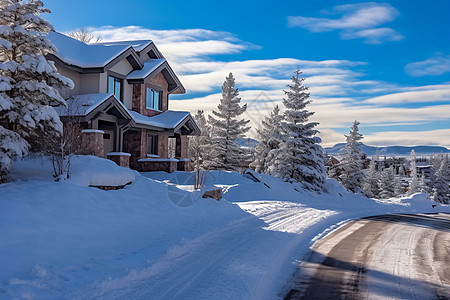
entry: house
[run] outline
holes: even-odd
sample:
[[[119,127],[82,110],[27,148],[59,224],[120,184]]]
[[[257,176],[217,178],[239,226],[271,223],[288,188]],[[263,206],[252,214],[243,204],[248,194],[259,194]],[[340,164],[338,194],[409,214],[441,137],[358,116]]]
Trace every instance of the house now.
[[[171,172],[175,170],[187,170],[187,160],[188,136],[200,133],[200,128],[189,112],[169,110],[169,95],[185,93],[185,89],[167,61],[151,40],[129,41],[92,44],[86,44],[57,32],[50,32],[47,37],[59,51],[48,55],[48,60],[54,61],[59,73],[74,82],[74,89],[66,89],[59,92],[67,100],[68,108],[57,108],[57,112],[64,124],[77,121],[82,129],[81,142],[81,154],[89,154],[110,159],[122,166],[128,166],[139,171],[150,171],[161,170]]]

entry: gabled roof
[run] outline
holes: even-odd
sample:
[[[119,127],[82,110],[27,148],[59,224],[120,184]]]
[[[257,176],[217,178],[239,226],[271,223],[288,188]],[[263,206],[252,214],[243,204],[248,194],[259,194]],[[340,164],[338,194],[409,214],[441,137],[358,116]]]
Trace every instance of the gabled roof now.
[[[169,110],[155,116],[149,117],[140,114],[134,111],[129,111],[138,127],[142,127],[144,128],[148,126],[152,128],[157,128],[162,129],[165,131],[178,132],[185,127],[190,131],[196,134],[200,133],[200,128],[193,118],[189,112],[183,111],[173,111]]]
[[[166,80],[168,84],[168,94],[184,94],[186,91],[184,87],[170,66],[164,58],[158,59],[152,59],[146,62],[141,70],[135,70],[128,74],[126,78],[129,84],[134,84],[145,83],[149,80],[155,75],[161,72]]]
[[[52,55],[64,63],[75,68],[78,67],[82,71],[85,69],[101,69],[105,67],[116,59],[123,56],[128,59],[132,59],[134,64],[141,66],[138,58],[132,46],[128,45],[113,45],[109,46],[98,44],[87,44],[57,32],[51,31],[47,37],[58,50]]]
[[[66,108],[61,106],[54,108],[60,117],[83,117],[87,120],[91,119],[98,111],[110,111],[117,116],[126,119],[132,119],[132,117],[127,109],[122,102],[118,101],[113,94],[103,93],[105,94],[93,94],[77,95],[66,100],[67,106]]]
[[[148,77],[158,69],[162,64],[166,62],[167,61],[163,58],[159,58],[161,59],[153,59],[147,62],[145,62],[143,68],[140,70],[135,70],[131,72],[131,73],[127,75],[126,79],[130,81],[131,80],[137,80],[144,79]]]
[[[81,73],[103,73],[107,67],[123,59],[127,59],[134,69],[127,77],[129,84],[145,83],[155,75],[161,72],[168,83],[168,92],[174,94],[179,94],[187,92],[170,66],[151,40],[133,41],[110,42],[91,44],[87,44],[62,34],[53,31],[48,34],[47,38],[55,45],[58,51],[48,56]],[[138,53],[145,50],[146,48],[151,58],[143,63],[140,59]]]
[[[101,42],[93,44],[95,45],[116,46],[118,45],[127,46],[132,46],[135,50],[136,52],[140,52],[153,43],[153,41],[151,40],[137,40],[133,41],[126,41],[106,42]]]
[[[131,110],[126,109],[123,103],[116,99],[113,94],[86,94],[84,95],[78,95],[66,100],[68,107],[56,107],[55,109],[60,117],[81,117],[87,121],[95,117],[100,112],[106,112],[111,113],[120,118],[131,120],[134,127],[149,129],[159,131],[179,132],[183,134],[187,134],[192,133],[197,134],[201,132],[200,128],[189,112],[183,111],[165,111],[155,116],[148,117]]]

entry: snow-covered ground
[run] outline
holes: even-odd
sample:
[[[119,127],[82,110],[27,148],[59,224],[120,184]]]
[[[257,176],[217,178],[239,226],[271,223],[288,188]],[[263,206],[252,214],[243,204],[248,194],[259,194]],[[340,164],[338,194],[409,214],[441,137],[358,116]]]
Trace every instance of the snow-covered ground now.
[[[38,159],[24,160],[16,164],[17,172],[12,183],[0,185],[0,299],[275,299],[283,293],[284,286],[294,271],[296,262],[302,259],[313,241],[342,223],[355,218],[386,213],[450,211],[448,206],[431,207],[433,203],[420,194],[408,198],[376,201],[346,192],[332,180],[327,181],[328,193],[320,194],[300,190],[293,185],[265,175],[256,175],[266,184],[255,182],[236,173],[212,171],[207,175],[206,184],[209,188],[223,188],[224,195],[221,201],[199,197],[200,193],[192,191],[193,175],[185,172],[165,173],[139,173],[118,167],[113,162],[93,157],[75,157],[73,164],[73,173],[70,179],[62,182],[53,182],[49,163]],[[123,190],[103,191],[88,185],[122,185],[131,181]]]

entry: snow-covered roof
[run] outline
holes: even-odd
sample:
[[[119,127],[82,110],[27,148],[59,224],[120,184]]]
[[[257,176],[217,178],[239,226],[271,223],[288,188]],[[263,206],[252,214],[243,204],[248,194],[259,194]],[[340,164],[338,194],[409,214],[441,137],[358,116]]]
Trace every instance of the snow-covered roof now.
[[[120,110],[123,116],[133,120],[136,125],[150,128],[156,130],[178,131],[182,126],[188,123],[188,127],[193,131],[197,133],[200,132],[200,128],[189,112],[183,111],[165,111],[155,116],[148,117],[137,112],[127,109],[122,102],[116,99],[113,94],[103,93],[105,94],[93,94],[77,95],[67,100],[66,101],[68,107],[54,107],[60,117],[66,117],[70,116],[83,117],[87,116],[107,101],[111,99]],[[104,106],[108,106],[106,103]]]
[[[87,44],[57,32],[51,31],[47,37],[55,46],[59,50],[53,54],[58,58],[67,64],[76,66],[82,68],[92,68],[103,67],[130,48],[133,46],[124,44],[124,45],[119,44],[115,45],[91,44]]]
[[[131,119],[131,116],[125,106],[121,101],[117,100],[113,94],[105,93],[99,94],[93,94],[77,95],[66,100],[67,107],[61,107],[61,106],[54,108],[60,117],[75,117],[86,117],[97,108],[106,109],[109,103],[103,104],[108,101],[112,101],[116,108],[121,112],[117,112],[124,118]]]
[[[134,111],[129,111],[133,118],[136,124],[149,126],[157,128],[161,128],[167,130],[174,130],[174,131],[178,130],[180,125],[193,118],[190,113],[185,111],[173,111],[169,110],[155,116],[149,117],[145,116]],[[198,126],[194,121],[196,128],[194,128],[195,132],[198,128]]]
[[[67,108],[59,106],[55,108],[59,116],[85,116],[102,103],[111,97],[112,94],[105,93],[103,94],[93,94],[77,95],[67,100],[66,101],[68,106]]]
[[[109,42],[105,42],[95,43],[95,45],[115,46],[117,45],[130,46],[134,48],[136,52],[140,52],[144,49],[151,44],[152,44],[152,40],[137,40],[133,41],[123,41]]]
[[[144,63],[144,67],[140,70],[135,70],[130,73],[126,78],[129,80],[144,79],[149,76],[156,70],[164,63],[167,61],[163,58],[159,58],[161,59],[153,59]]]

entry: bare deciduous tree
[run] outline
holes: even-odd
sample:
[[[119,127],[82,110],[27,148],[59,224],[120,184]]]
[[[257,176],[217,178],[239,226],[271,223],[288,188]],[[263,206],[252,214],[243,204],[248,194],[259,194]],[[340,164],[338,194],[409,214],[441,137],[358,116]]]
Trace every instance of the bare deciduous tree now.
[[[103,35],[99,34],[95,34],[91,32],[88,28],[84,27],[80,27],[73,30],[67,33],[67,35],[71,37],[87,44],[93,42],[91,43],[96,43],[101,41]]]

